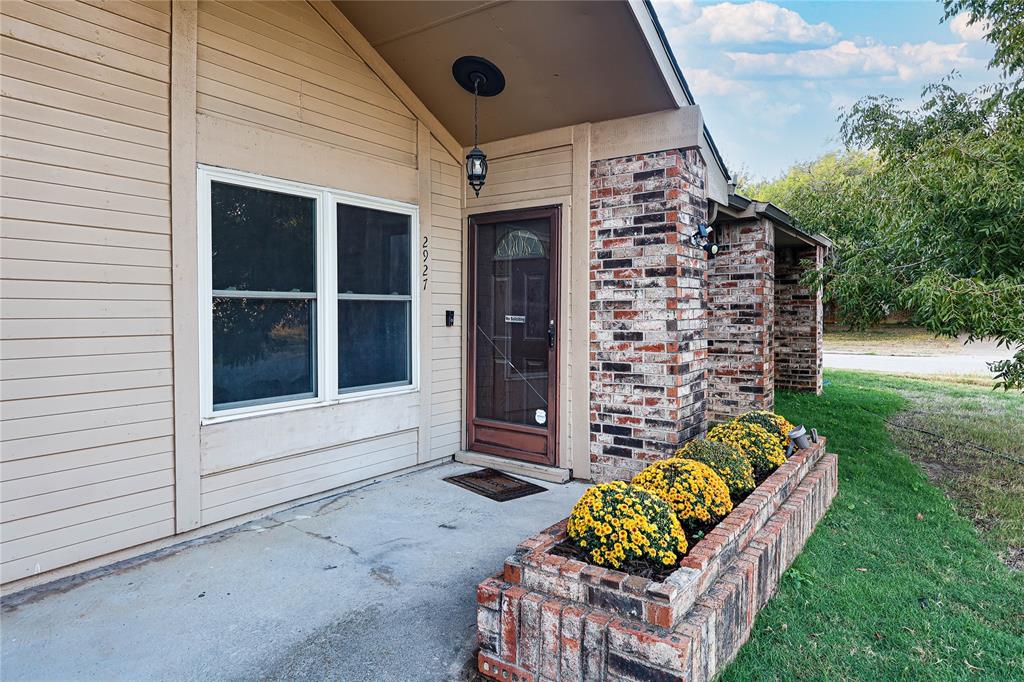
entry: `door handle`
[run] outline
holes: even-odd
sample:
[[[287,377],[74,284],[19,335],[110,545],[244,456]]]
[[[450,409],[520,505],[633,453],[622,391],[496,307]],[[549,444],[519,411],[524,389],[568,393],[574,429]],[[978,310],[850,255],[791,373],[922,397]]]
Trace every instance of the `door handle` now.
[[[554,349],[555,341],[555,324],[554,320],[550,320],[547,333],[548,339],[549,349]]]

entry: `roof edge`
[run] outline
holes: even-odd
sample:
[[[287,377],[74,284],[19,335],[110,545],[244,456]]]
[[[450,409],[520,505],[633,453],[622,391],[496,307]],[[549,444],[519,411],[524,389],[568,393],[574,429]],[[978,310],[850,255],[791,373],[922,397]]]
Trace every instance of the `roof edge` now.
[[[642,0],[648,14],[651,19],[660,42],[660,47],[665,51],[679,84],[683,91],[688,103],[692,105],[696,103],[692,93],[669,43],[667,36],[654,8],[652,0]],[[711,151],[716,163],[728,182],[731,176],[718,148],[706,124],[703,125],[703,134]]]
[[[796,226],[795,221],[789,213],[770,202],[764,202],[752,200],[739,194],[734,193],[729,196],[728,208],[738,213],[749,217],[753,216],[769,219],[795,237],[809,243],[831,248],[833,243],[827,236],[820,234],[811,234]]]

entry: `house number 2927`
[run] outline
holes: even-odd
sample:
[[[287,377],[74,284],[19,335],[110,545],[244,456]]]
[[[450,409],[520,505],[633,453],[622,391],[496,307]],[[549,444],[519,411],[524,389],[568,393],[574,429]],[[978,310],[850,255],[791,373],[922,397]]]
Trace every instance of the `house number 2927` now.
[[[428,262],[429,256],[428,241],[429,237],[425,236],[423,237],[422,254],[423,261],[422,280],[422,289],[425,291],[427,287],[429,276],[428,277],[429,270],[429,266]]]

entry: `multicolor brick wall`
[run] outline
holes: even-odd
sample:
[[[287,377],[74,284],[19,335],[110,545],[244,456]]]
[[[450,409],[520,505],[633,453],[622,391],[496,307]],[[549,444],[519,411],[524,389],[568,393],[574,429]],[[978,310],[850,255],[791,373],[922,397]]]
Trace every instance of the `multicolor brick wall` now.
[[[720,250],[716,258],[709,263],[709,287],[708,298],[709,316],[707,338],[708,366],[708,422],[722,422],[747,411],[757,409],[772,410],[774,406],[774,385],[773,328],[776,324],[773,312],[774,280],[774,229],[770,221],[758,217],[747,220],[721,224],[715,227]]]
[[[798,281],[807,269],[800,261],[804,259],[814,262],[816,268],[821,268],[824,255],[824,247],[809,247],[800,249],[792,248],[780,249],[775,262],[775,283],[774,302],[776,323],[774,332],[775,382],[776,387],[793,390],[822,392],[823,312],[821,291],[809,289]]]
[[[706,255],[687,241],[698,224],[706,220],[705,165],[697,150],[670,150],[591,163],[590,296],[590,405],[592,477],[598,481],[629,479],[651,461],[670,455],[678,444],[705,432],[705,401]]]

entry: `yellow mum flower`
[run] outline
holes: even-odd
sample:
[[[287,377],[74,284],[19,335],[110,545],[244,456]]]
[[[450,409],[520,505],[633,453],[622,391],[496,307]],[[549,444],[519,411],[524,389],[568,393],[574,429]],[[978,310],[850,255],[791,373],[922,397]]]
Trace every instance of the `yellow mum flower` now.
[[[781,415],[765,410],[759,410],[746,413],[736,418],[735,421],[748,424],[755,424],[761,426],[771,434],[776,436],[783,448],[787,447],[790,442],[788,434],[794,429],[794,425]]]
[[[754,489],[755,485],[754,474],[750,459],[738,448],[730,444],[707,440],[691,440],[682,446],[676,453],[676,457],[691,459],[705,464],[718,474],[726,484],[734,500],[742,497]]]
[[[693,460],[672,458],[653,463],[633,479],[633,484],[645,489],[663,499],[670,505],[683,526],[694,529],[723,517],[733,509],[727,485],[709,466]]]
[[[649,492],[619,481],[595,486],[587,490],[574,507],[568,522],[568,534],[580,547],[585,549],[590,560],[596,564],[617,568],[627,561],[640,560],[665,563],[665,558],[669,557],[668,565],[675,563],[688,547],[678,520],[668,504]]]
[[[749,458],[755,475],[761,477],[766,476],[785,462],[785,454],[783,446],[778,438],[758,424],[745,423],[735,420],[714,426],[708,433],[707,440],[734,446]]]

